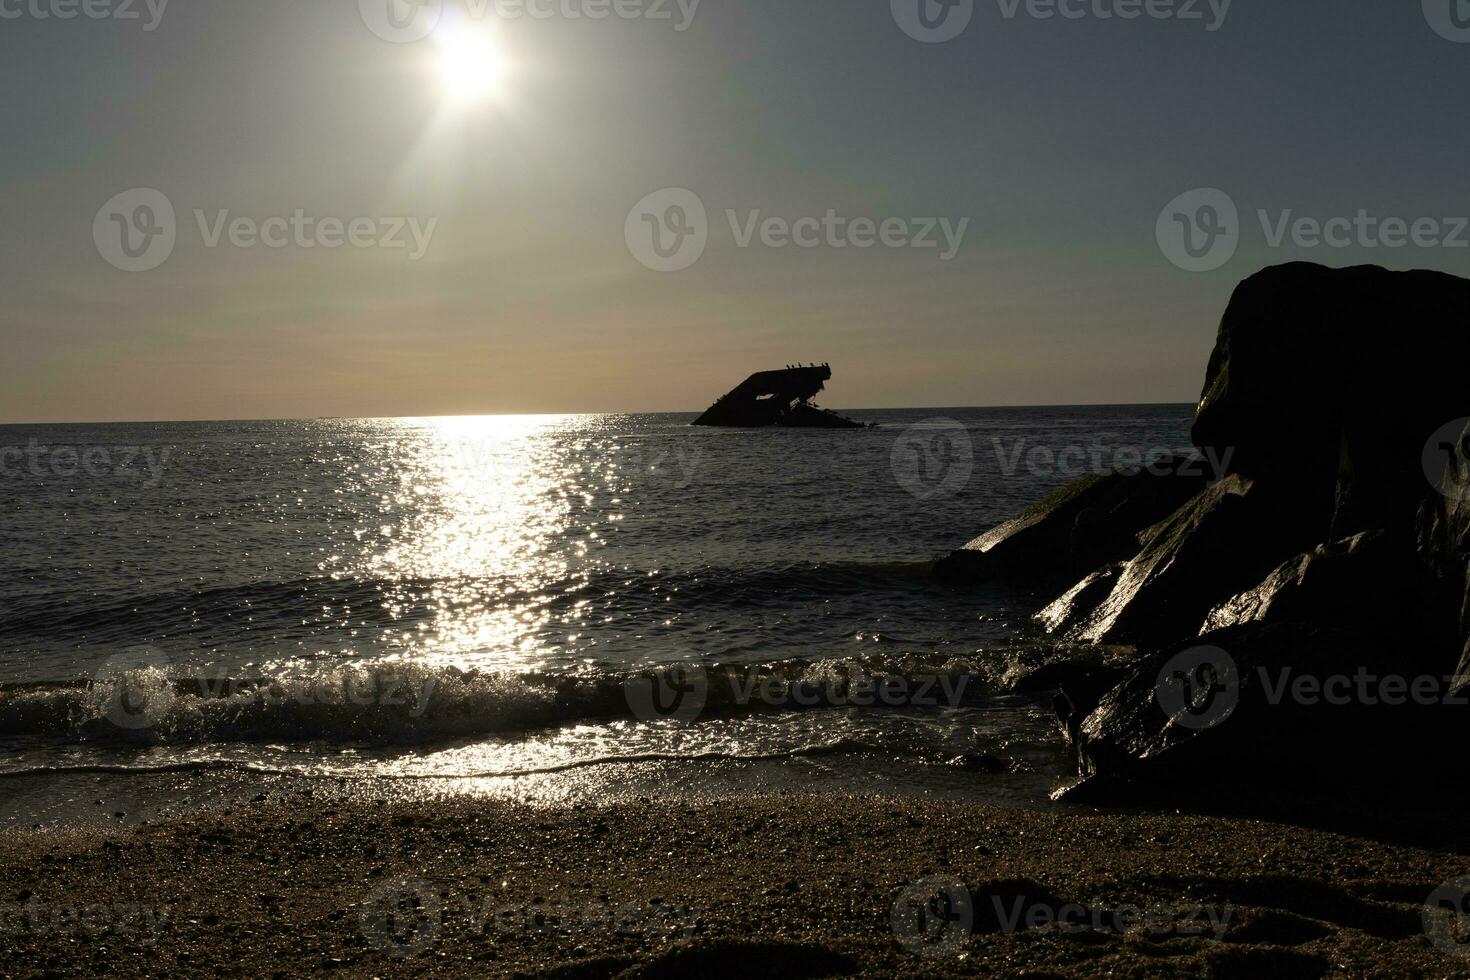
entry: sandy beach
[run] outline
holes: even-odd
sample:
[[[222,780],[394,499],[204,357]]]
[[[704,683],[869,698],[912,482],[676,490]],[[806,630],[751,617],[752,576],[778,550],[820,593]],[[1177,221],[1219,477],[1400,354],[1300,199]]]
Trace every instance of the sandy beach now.
[[[114,829],[54,828],[11,833],[0,847],[0,973],[7,975],[279,974],[552,976],[556,977],[1086,975],[1157,976],[1470,976],[1470,947],[1425,935],[1424,903],[1441,883],[1466,873],[1470,840],[1448,818],[1407,823],[1390,817],[1343,832],[1259,820],[1174,814],[1125,814],[828,794],[779,793],[699,802],[646,798],[606,806],[542,805],[471,798],[392,804],[283,786],[234,808]]]

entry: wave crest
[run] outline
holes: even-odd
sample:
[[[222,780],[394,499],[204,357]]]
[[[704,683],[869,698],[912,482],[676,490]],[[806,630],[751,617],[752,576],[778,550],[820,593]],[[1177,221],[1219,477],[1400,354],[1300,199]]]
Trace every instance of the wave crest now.
[[[707,664],[585,676],[467,672],[453,668],[391,663],[242,678],[176,678],[155,664],[130,667],[89,682],[14,686],[0,691],[0,737],[32,737],[63,741],[178,746],[211,742],[324,742],[402,745],[511,734],[584,720],[631,718],[657,722],[663,719],[642,716],[633,686],[660,683],[671,672],[700,674],[700,713],[737,714],[832,707],[941,708],[973,704],[995,688],[970,660],[877,655],[826,661],[797,660],[745,666]],[[899,691],[898,698],[872,692]]]

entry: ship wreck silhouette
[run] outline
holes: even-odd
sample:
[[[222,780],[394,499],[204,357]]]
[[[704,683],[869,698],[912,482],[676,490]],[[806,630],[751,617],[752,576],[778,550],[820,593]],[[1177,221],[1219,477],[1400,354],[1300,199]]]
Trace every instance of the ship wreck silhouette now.
[[[815,405],[812,400],[832,377],[830,364],[789,366],[782,370],[757,372],[721,398],[692,424],[700,426],[742,427],[785,427],[855,429],[868,427]]]

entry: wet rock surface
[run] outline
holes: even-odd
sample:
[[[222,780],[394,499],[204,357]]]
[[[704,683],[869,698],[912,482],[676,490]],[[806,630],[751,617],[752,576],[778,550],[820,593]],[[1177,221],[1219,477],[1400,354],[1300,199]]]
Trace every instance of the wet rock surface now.
[[[1107,598],[1074,630],[1076,638],[1092,642],[1139,642],[1162,641],[1194,634],[1220,596],[1234,594],[1310,539],[1310,531],[1303,527],[1301,502],[1291,494],[1278,493],[1250,479],[1235,474],[1197,495],[1171,517],[1143,534],[1141,551],[1124,566]]]
[[[1138,535],[1169,515],[1208,485],[1203,466],[1180,456],[1135,472],[1118,472],[1082,478],[1057,491],[1015,518],[980,536],[936,564],[936,574],[949,581],[963,583],[999,578],[1040,585],[1053,585],[1069,582],[1105,564],[1129,558],[1138,548]]]

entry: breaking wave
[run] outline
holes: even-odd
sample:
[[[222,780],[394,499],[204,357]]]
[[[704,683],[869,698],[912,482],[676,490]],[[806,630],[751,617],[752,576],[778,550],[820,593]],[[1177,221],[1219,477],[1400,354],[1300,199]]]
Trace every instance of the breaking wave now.
[[[699,717],[832,708],[941,710],[993,701],[1010,661],[1006,658],[926,658],[922,656],[876,655],[827,661],[792,661],[754,666],[708,664],[586,676],[488,673],[399,663],[328,668],[305,674],[284,673],[250,677],[175,677],[162,667],[141,665],[87,682],[13,685],[0,689],[0,737],[87,743],[185,745],[218,742],[324,742],[395,746],[514,734],[581,721],[633,720],[658,723],[677,714],[651,706],[692,691]]]

